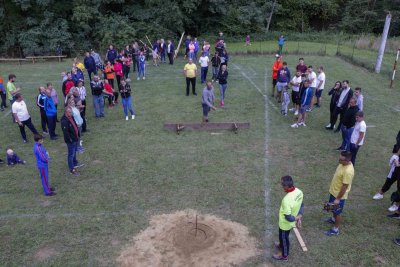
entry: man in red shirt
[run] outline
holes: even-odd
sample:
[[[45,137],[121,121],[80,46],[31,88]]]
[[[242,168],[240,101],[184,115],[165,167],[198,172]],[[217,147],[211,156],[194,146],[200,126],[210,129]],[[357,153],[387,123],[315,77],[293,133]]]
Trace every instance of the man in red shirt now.
[[[272,92],[271,97],[275,97],[275,89],[277,82],[277,78],[278,70],[283,67],[282,60],[281,56],[278,54],[276,54],[276,61],[273,63],[272,68]]]

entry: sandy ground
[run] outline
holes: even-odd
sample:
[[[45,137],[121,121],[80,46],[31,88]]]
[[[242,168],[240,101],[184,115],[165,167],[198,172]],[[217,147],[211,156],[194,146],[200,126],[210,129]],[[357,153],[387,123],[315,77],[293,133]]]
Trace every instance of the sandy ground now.
[[[148,267],[197,266],[201,267],[214,266],[231,266],[235,264],[239,264],[257,255],[261,252],[257,249],[257,242],[255,238],[249,236],[248,228],[240,224],[222,219],[212,215],[202,215],[194,210],[184,210],[170,214],[156,215],[151,218],[149,227],[141,232],[133,238],[132,244],[128,244],[117,259],[117,261],[121,266]]]

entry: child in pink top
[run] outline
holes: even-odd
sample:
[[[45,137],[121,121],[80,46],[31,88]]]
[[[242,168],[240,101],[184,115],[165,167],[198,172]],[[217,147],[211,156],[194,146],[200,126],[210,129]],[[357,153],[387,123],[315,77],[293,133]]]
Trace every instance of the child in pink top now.
[[[121,77],[123,77],[123,67],[120,59],[117,59],[115,63],[114,64],[114,70],[116,75],[117,81],[117,86],[118,88],[120,83]]]

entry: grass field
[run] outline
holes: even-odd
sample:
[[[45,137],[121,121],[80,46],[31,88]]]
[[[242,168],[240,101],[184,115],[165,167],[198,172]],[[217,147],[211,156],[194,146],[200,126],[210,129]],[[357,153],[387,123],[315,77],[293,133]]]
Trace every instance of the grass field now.
[[[52,157],[50,168],[50,180],[57,188],[58,195],[49,199],[42,196],[41,187],[32,152],[32,139],[29,132],[30,144],[23,144],[17,127],[5,112],[0,114],[1,159],[7,146],[13,147],[28,164],[11,168],[0,166],[0,262],[6,266],[34,265],[73,266],[112,266],[121,251],[139,231],[146,229],[150,216],[190,208],[245,224],[266,254],[245,262],[242,266],[258,266],[264,263],[280,265],[270,261],[272,243],[277,237],[277,217],[280,201],[283,195],[279,180],[282,175],[289,174],[293,176],[297,185],[304,192],[306,208],[302,233],[310,251],[302,253],[293,234],[290,261],[300,266],[396,266],[398,249],[391,240],[399,235],[398,222],[387,218],[388,196],[381,202],[372,201],[372,196],[383,183],[388,171],[387,161],[398,130],[397,124],[400,107],[396,95],[399,85],[392,89],[387,88],[388,80],[333,57],[306,56],[306,64],[325,65],[328,88],[337,80],[349,79],[352,87],[361,86],[364,91],[366,120],[368,127],[365,145],[360,150],[357,162],[355,180],[346,208],[341,236],[328,238],[322,234],[329,227],[320,220],[326,216],[322,211],[322,202],[327,200],[329,183],[336,167],[338,154],[335,150],[341,139],[339,135],[323,129],[328,122],[328,98],[324,95],[322,108],[311,113],[306,128],[290,129],[293,118],[280,116],[278,104],[268,97],[270,88],[270,68],[273,58],[269,56],[233,56],[229,69],[230,77],[225,108],[211,113],[211,121],[249,121],[252,129],[239,131],[238,136],[228,131],[215,136],[207,132],[185,131],[180,136],[162,129],[163,122],[189,122],[201,120],[200,96],[184,96],[183,61],[179,59],[174,66],[149,67],[146,81],[133,81],[133,103],[137,116],[135,120],[125,121],[121,107],[106,111],[106,119],[95,120],[90,100],[87,114],[89,132],[82,137],[87,151],[77,158],[86,164],[78,178],[68,175],[66,160],[66,147],[62,140],[55,142],[45,141],[45,145]],[[0,66],[0,73],[4,76],[12,72],[17,75],[17,85],[21,86],[35,126],[39,128],[39,111],[33,102],[38,86],[51,80],[60,90],[59,73],[67,68],[69,63],[48,63]],[[297,61],[298,56],[285,56],[292,70]],[[197,93],[203,89],[198,82]],[[56,131],[61,134],[59,124]]]

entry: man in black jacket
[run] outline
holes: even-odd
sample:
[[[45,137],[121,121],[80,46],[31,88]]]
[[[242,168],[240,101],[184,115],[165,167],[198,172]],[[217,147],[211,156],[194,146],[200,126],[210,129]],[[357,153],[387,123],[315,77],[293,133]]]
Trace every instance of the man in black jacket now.
[[[342,145],[335,150],[342,151],[350,151],[350,140],[356,121],[356,115],[359,110],[358,106],[357,105],[357,99],[354,97],[352,97],[349,103],[349,107],[346,111],[343,116],[341,129],[342,133]]]
[[[78,177],[79,173],[76,169],[84,165],[79,165],[76,158],[76,154],[78,146],[79,136],[80,136],[79,132],[78,127],[73,117],[72,110],[71,108],[67,107],[65,113],[61,119],[61,126],[64,136],[64,140],[67,145],[68,149],[68,166],[71,174],[72,174]]]
[[[340,130],[343,116],[347,109],[349,104],[350,99],[353,97],[353,92],[349,85],[349,81],[345,79],[342,83],[342,89],[341,93],[337,102],[331,118],[330,125],[329,127],[326,127],[326,129],[331,130],[333,130],[337,120],[338,116],[339,114],[340,116],[340,122],[337,129],[334,131],[337,132]]]
[[[97,68],[95,60],[90,54],[89,52],[86,52],[86,55],[84,59],[84,65],[88,73],[89,79],[91,82],[92,78],[92,72],[95,75],[97,75]]]

